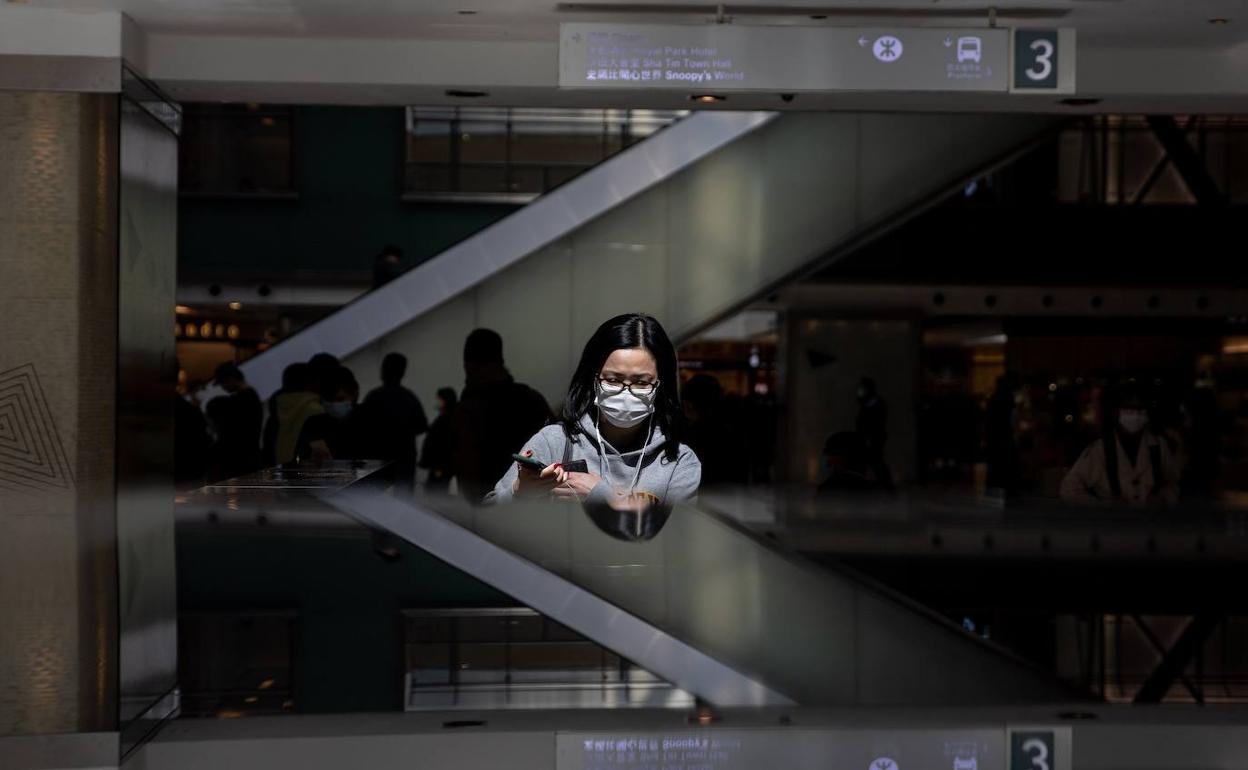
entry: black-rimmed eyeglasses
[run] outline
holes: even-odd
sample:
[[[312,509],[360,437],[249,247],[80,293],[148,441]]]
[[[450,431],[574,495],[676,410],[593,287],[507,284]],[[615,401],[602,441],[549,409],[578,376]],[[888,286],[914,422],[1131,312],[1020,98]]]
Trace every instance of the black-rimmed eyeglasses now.
[[[608,395],[616,395],[627,389],[634,395],[641,397],[648,397],[654,394],[659,385],[659,381],[640,381],[632,382],[612,377],[599,376],[598,381],[603,392]]]

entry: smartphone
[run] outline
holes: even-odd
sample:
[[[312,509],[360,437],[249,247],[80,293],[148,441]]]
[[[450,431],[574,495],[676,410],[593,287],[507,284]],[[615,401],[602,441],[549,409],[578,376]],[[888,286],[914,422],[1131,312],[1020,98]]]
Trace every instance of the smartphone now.
[[[513,459],[521,464],[534,470],[540,472],[546,468],[546,464],[534,457],[516,453],[512,455]]]

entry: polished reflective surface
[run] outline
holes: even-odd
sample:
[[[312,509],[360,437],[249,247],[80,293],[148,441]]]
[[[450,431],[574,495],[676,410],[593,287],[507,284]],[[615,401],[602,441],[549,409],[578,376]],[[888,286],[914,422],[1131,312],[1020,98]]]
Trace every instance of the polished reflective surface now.
[[[177,711],[176,575],[173,510],[174,444],[173,403],[176,375],[173,341],[167,331],[172,323],[176,276],[177,136],[154,117],[152,104],[161,104],[157,94],[148,93],[141,82],[133,82],[121,99],[117,353],[118,366],[117,441],[117,541],[121,749],[126,752]]]
[[[365,522],[382,527],[498,588],[711,702],[735,702],[726,689],[715,695],[715,677],[741,676],[777,696],[805,705],[852,704],[941,704],[1064,700],[1073,695],[1052,678],[894,594],[844,573],[822,568],[778,550],[724,517],[690,506],[676,508],[649,540],[624,540],[607,532],[579,505],[539,502],[473,509],[453,500],[404,500],[363,489],[347,488],[326,499]],[[674,667],[675,655],[686,646],[721,667],[715,674]],[[653,634],[638,648],[622,650],[630,641],[620,625],[622,618],[641,622]],[[601,615],[595,608],[602,602],[618,611]]]

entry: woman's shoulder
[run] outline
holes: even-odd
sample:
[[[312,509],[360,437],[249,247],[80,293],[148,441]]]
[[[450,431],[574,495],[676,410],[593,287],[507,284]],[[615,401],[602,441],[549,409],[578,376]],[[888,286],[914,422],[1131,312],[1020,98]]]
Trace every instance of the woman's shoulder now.
[[[527,445],[528,448],[538,448],[530,445],[537,444],[541,444],[548,448],[562,448],[566,440],[566,435],[563,426],[558,423],[547,424],[531,437]]]
[[[700,465],[700,460],[695,451],[689,445],[679,442],[676,462],[681,463],[696,463]]]

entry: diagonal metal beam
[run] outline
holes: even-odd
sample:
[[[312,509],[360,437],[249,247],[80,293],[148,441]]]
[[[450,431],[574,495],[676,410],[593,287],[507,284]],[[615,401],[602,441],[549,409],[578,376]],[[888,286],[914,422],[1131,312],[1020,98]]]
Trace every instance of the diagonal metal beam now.
[[[1162,154],[1134,195],[1131,201],[1131,205],[1141,205],[1170,164],[1170,156],[1163,148]],[[1183,127],[1184,135],[1189,134],[1197,119],[1193,116],[1188,118]],[[1120,169],[1126,164],[1120,163]]]
[[[1200,206],[1219,206],[1225,204],[1226,199],[1216,182],[1209,173],[1207,167],[1188,141],[1184,131],[1172,116],[1148,116],[1147,122],[1189,190]]]
[[[1132,614],[1131,618],[1136,626],[1143,634],[1163,661],[1169,653],[1165,645],[1152,629],[1148,626],[1138,614]],[[1203,704],[1204,700],[1203,695],[1181,670],[1177,677],[1197,702]]]
[[[1133,703],[1159,703],[1195,656],[1213,632],[1222,623],[1223,615],[1216,613],[1206,613],[1195,615],[1134,697]]]

